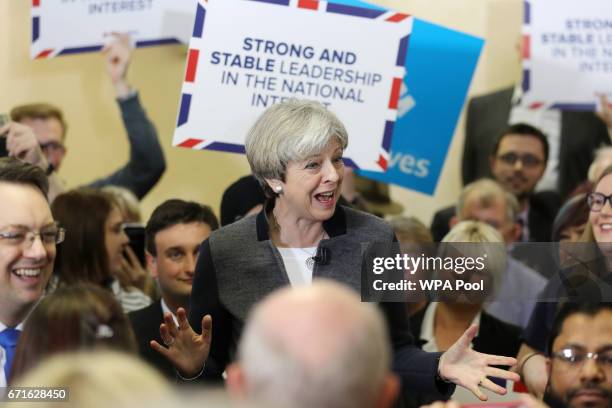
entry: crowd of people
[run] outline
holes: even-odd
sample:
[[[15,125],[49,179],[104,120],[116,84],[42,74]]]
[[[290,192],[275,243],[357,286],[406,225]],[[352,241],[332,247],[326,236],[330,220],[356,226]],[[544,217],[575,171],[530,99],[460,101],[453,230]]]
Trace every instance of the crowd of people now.
[[[463,172],[465,185],[454,206],[438,210],[429,228],[415,217],[384,219],[385,208],[371,205],[357,175],[343,164],[343,152],[350,141],[346,129],[333,113],[317,102],[291,99],[266,109],[245,137],[245,151],[252,172],[226,188],[220,208],[221,223],[208,205],[174,198],[159,204],[145,223],[137,203],[157,182],[167,166],[155,129],[126,78],[130,57],[129,39],[121,34],[103,50],[130,144],[130,161],[113,173],[76,189],[67,189],[57,172],[65,154],[66,121],[58,107],[42,104],[14,107],[9,123],[0,128],[10,157],[0,158],[0,362],[0,387],[69,387],[71,406],[177,405],[182,390],[196,390],[201,406],[288,407],[302,408],[457,406],[450,398],[459,386],[484,401],[488,393],[507,394],[508,383],[524,385],[529,396],[521,397],[519,405],[528,407],[611,408],[612,404],[612,248],[612,152],[609,146],[612,135],[612,108],[603,97],[603,113],[548,112],[525,124],[517,88],[475,99],[469,104]],[[420,292],[406,297],[404,302],[361,302],[364,279],[364,244],[385,244],[385,251],[425,254],[447,258],[484,255],[488,267],[459,276],[452,270],[435,270],[435,278],[448,281],[483,282],[491,289],[477,296],[461,291]],[[130,225],[141,233],[142,242],[128,235]],[[429,271],[418,270],[414,278],[430,279]]]

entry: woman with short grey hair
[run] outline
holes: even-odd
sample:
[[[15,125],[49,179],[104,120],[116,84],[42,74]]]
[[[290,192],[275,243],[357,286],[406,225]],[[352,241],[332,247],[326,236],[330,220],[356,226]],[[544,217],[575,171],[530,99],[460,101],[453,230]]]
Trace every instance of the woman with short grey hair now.
[[[177,312],[178,328],[169,314],[160,330],[162,339],[167,347],[151,341],[153,347],[172,361],[183,377],[219,378],[235,354],[236,344],[248,314],[255,304],[276,289],[289,285],[293,286],[310,285],[315,278],[326,278],[341,282],[359,293],[361,289],[362,245],[369,243],[394,243],[395,238],[392,228],[381,219],[337,204],[340,197],[344,171],[343,154],[348,142],[347,132],[341,122],[322,105],[309,101],[288,100],[267,109],[252,127],[245,144],[247,156],[253,172],[265,189],[269,199],[259,215],[247,217],[213,232],[201,246],[193,284],[188,321],[184,309]],[[448,397],[452,391],[451,382],[465,386],[484,399],[480,386],[502,393],[506,391],[485,378],[493,372],[504,378],[519,379],[515,374],[489,367],[489,365],[514,364],[516,360],[475,353],[466,346],[476,330],[466,331],[466,337],[445,354],[426,354],[416,348],[410,335],[404,309],[401,303],[380,304],[386,318],[394,350],[395,366],[407,388],[416,392]],[[191,327],[202,328],[202,335],[195,334]]]
[[[295,99],[291,99],[284,103],[275,105],[264,112],[251,129],[245,141],[245,148],[250,166],[253,174],[261,183],[268,197],[273,197],[279,194],[272,190],[266,180],[271,179],[283,180],[287,164],[291,162],[297,162],[318,154],[326,148],[330,143],[335,142],[344,151],[348,144],[348,135],[344,126],[333,113],[320,104],[310,101],[299,101]]]

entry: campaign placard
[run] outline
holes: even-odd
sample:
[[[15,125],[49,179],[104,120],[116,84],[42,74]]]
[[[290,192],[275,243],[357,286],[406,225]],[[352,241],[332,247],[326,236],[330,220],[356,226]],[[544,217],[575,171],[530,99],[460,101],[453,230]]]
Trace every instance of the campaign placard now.
[[[187,10],[195,10],[197,0],[32,0],[31,15],[31,45],[30,50],[31,58],[36,59],[99,51],[108,40],[111,32],[129,33],[136,47],[179,43]]]
[[[597,107],[598,94],[605,94],[612,98],[612,2],[605,0],[583,0],[578,2],[573,0],[538,1],[530,0],[525,2],[523,33],[523,79],[524,103],[533,108],[552,107],[569,110],[593,110]]]
[[[405,64],[408,74],[404,77],[398,108],[398,116],[394,128],[388,170],[384,173],[367,172],[359,171],[360,175],[430,195],[435,193],[462,108],[484,43],[482,39],[415,18],[410,40],[410,51],[406,57]]]
[[[309,99],[321,102],[334,112],[345,125],[350,136],[350,142],[344,157],[347,164],[359,169],[381,172],[387,170],[391,141],[395,122],[412,22],[412,16],[396,12],[322,1],[304,0],[200,0],[197,8],[193,34],[189,49],[173,145],[187,148],[242,152],[245,136],[256,119],[266,108],[287,98]]]

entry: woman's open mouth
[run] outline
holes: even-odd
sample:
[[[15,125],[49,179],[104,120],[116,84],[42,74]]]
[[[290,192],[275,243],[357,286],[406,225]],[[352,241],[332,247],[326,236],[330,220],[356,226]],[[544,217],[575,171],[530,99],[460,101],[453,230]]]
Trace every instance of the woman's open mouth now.
[[[320,203],[325,206],[329,206],[334,204],[335,200],[334,197],[335,193],[334,191],[330,191],[328,192],[315,194],[315,199]]]

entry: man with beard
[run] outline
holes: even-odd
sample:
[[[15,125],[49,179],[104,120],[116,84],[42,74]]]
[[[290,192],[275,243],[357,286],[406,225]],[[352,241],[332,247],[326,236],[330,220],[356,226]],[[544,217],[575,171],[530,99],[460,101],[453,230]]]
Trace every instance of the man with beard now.
[[[549,146],[546,137],[538,128],[525,124],[516,124],[507,128],[497,139],[490,157],[490,168],[495,179],[508,191],[515,195],[519,203],[519,209],[517,221],[521,226],[522,233],[516,241],[529,242],[550,242],[552,224],[560,203],[560,198],[557,193],[551,191],[534,193],[535,186],[542,177],[548,160]],[[455,215],[456,209],[452,206],[436,212],[431,227],[434,240],[438,241],[448,232],[450,219]]]
[[[549,340],[549,359],[547,365],[549,373],[549,380],[543,400],[553,408],[561,407],[578,408],[612,408],[612,303],[567,303],[561,306],[556,318],[552,334]]]

